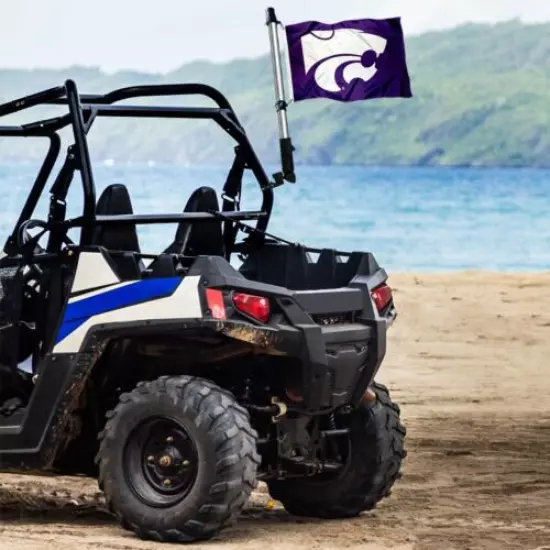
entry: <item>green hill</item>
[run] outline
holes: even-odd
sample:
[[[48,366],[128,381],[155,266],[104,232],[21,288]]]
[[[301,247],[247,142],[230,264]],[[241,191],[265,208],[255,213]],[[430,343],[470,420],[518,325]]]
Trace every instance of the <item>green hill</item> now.
[[[314,100],[292,105],[289,112],[291,132],[297,149],[296,162],[304,164],[451,165],[470,166],[550,166],[550,24],[526,25],[516,20],[495,25],[464,25],[448,31],[434,32],[407,38],[407,48],[414,98],[407,100],[380,100],[342,104],[325,100]],[[216,86],[229,97],[264,162],[278,162],[277,130],[270,63],[267,56],[253,60],[238,60],[224,64],[193,62],[165,75],[124,72],[105,74],[94,68],[71,67],[65,70],[0,70],[0,99],[4,101],[61,83],[67,77],[75,78],[82,92],[105,92],[116,87],[139,83],[200,81]],[[231,157],[230,142],[215,125],[195,122],[118,119],[97,121],[90,138],[94,157],[99,159],[168,161],[215,164]],[[42,153],[44,146],[37,140],[0,139],[0,156],[4,159],[26,159]],[[49,113],[34,110],[32,116]]]

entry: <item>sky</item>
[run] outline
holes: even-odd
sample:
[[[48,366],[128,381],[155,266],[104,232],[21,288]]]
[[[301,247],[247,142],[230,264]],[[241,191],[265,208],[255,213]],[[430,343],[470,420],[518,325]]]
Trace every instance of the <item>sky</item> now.
[[[440,29],[466,22],[494,22],[518,18],[527,22],[550,21],[550,0],[273,0],[272,4],[251,0],[97,0],[90,2],[73,0],[0,0],[0,67],[35,68],[56,68],[74,65],[97,66],[109,72],[125,69],[153,72],[167,72],[187,62],[199,59],[224,61],[235,58],[260,56],[268,50],[267,31],[264,24],[266,6],[273,5],[281,22],[287,24],[309,20],[316,20],[329,23],[352,18],[401,16],[406,35],[417,34],[427,30]]]

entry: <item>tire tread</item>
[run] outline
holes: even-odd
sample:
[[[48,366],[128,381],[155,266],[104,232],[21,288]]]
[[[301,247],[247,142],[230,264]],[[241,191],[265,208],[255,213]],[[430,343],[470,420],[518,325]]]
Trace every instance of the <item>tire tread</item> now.
[[[330,496],[324,493],[321,484],[315,489],[313,485],[303,485],[299,482],[287,481],[268,482],[271,496],[282,503],[286,510],[293,515],[329,519],[354,517],[365,511],[374,509],[381,500],[389,496],[396,481],[402,477],[401,466],[407,454],[405,447],[406,429],[400,421],[400,407],[392,401],[387,386],[374,382],[373,388],[377,396],[377,402],[382,405],[383,422],[378,425],[367,422],[365,429],[365,435],[374,439],[380,451],[378,455],[369,458],[369,467],[365,467],[361,472],[352,479],[347,479],[349,490],[342,492],[341,487],[336,487]],[[323,493],[325,498],[318,498]],[[374,415],[370,415],[370,421]]]
[[[252,429],[248,412],[238,405],[233,395],[205,379],[187,376],[173,377],[161,377],[151,382],[142,382],[131,392],[121,395],[118,405],[106,415],[107,421],[100,437],[100,446],[96,461],[99,467],[99,488],[105,492],[106,467],[109,461],[109,442],[115,439],[117,420],[122,411],[135,403],[159,394],[168,394],[181,405],[183,413],[191,407],[196,410],[195,422],[206,429],[223,442],[217,446],[216,483],[211,486],[204,502],[192,517],[176,528],[154,530],[129,520],[114,506],[112,496],[107,492],[105,496],[108,507],[123,527],[134,532],[142,539],[164,542],[188,542],[212,538],[222,529],[236,520],[250,495],[257,485],[256,474],[261,459],[256,450],[258,433]]]

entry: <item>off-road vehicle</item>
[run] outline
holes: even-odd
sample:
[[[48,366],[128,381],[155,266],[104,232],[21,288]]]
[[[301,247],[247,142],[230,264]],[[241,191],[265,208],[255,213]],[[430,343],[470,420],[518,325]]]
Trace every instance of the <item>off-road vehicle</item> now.
[[[391,491],[404,457],[404,429],[386,388],[373,380],[385,355],[387,330],[397,314],[386,274],[370,252],[345,253],[329,249],[317,250],[274,237],[266,232],[278,181],[267,176],[229,102],[218,90],[202,84],[148,85],[119,89],[103,95],[81,95],[70,79],[61,86],[0,105],[0,117],[39,105],[64,110],[60,115],[24,125],[0,126],[0,136],[48,139],[50,147],[11,234],[7,238],[0,263],[0,471],[96,476],[109,508],[124,527],[148,539],[183,542],[210,538],[236,519],[259,480],[265,481],[273,498],[279,500],[291,514],[327,518],[351,517],[371,508]],[[126,186],[110,184],[97,200],[87,137],[97,117],[153,117],[212,119],[236,141],[235,156],[219,199],[213,187],[202,187],[193,192],[182,212],[135,216]],[[140,248],[135,227],[140,224],[172,224],[178,229],[163,250],[145,253]],[[216,107],[185,107],[119,104],[131,98],[194,95],[210,97]],[[258,211],[241,211],[239,203],[244,172],[251,171],[264,197]],[[83,192],[83,211],[77,217],[68,217],[66,199],[75,173]],[[60,129],[72,129],[66,157],[55,177],[51,177],[61,148]],[[35,219],[36,206],[51,179],[48,218]],[[33,362],[30,374],[18,368],[25,359]]]

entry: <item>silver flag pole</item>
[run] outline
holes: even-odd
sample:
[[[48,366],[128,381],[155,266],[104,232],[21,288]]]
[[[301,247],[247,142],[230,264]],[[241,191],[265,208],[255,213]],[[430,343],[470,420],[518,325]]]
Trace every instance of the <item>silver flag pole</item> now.
[[[269,35],[274,81],[277,116],[278,120],[280,151],[281,157],[282,173],[273,175],[277,183],[282,184],[284,180],[294,183],[296,180],[293,155],[294,150],[289,133],[287,114],[287,104],[285,93],[278,28],[280,23],[277,19],[274,8],[270,7],[266,9],[266,24],[268,28]]]

